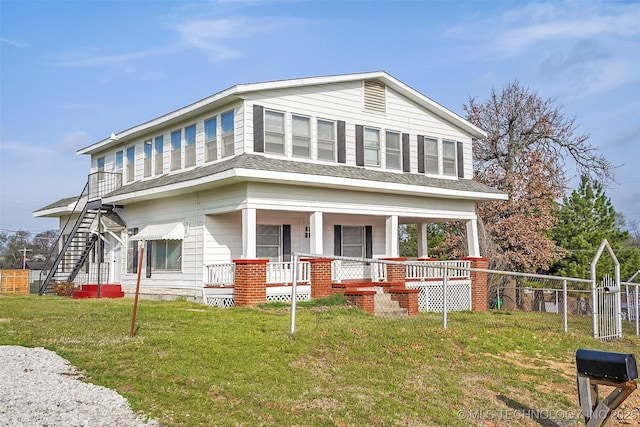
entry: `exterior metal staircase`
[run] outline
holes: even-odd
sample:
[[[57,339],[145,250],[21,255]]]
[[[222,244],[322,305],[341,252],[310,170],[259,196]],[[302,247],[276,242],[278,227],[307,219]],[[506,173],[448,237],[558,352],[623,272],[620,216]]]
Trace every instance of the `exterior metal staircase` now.
[[[90,176],[86,186],[78,199],[72,212],[63,228],[58,241],[48,259],[46,265],[51,266],[49,270],[42,273],[45,277],[42,281],[39,290],[40,295],[54,293],[53,285],[57,282],[73,282],[77,275],[86,264],[93,249],[100,238],[100,215],[112,211],[115,206],[103,205],[100,195],[105,193],[99,189],[99,185],[105,185],[104,171]],[[77,219],[71,228],[72,219],[77,215]]]

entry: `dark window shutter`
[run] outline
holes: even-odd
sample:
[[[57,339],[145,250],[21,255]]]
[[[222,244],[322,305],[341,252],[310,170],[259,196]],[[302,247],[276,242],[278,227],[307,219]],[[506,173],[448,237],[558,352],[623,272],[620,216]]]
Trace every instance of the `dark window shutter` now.
[[[418,173],[425,173],[425,165],[424,160],[425,162],[424,153],[424,136],[420,135],[418,135],[417,139],[418,147],[417,145],[418,151]]]
[[[254,148],[254,152],[264,152],[264,121],[263,106],[253,104],[253,128]]]
[[[372,237],[372,226],[368,225],[366,226],[365,227],[365,258],[369,258],[368,259],[372,258],[372,248],[373,244]]]
[[[364,166],[364,127],[361,125],[356,125],[355,129],[356,147],[356,166]]]
[[[346,163],[346,130],[345,121],[337,121],[337,161],[340,163]]]
[[[150,241],[146,242],[146,244],[145,253],[146,251],[146,277],[149,278],[152,276],[152,243],[153,242]]]
[[[291,225],[286,224],[282,226],[282,248],[283,262],[291,262]]]
[[[334,255],[338,256],[342,255],[342,244],[341,240],[342,236],[342,226],[340,225],[334,225]]]
[[[464,156],[463,143],[459,141],[457,143],[457,161],[458,177],[460,178],[464,178]]]
[[[403,172],[410,172],[410,138],[409,134],[403,133],[402,136],[402,152]]]

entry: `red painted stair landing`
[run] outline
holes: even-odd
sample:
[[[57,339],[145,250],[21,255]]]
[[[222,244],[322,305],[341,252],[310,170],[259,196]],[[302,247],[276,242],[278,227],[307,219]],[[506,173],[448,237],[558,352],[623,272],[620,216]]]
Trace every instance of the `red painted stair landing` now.
[[[124,297],[124,293],[122,290],[121,285],[117,284],[104,284],[100,285],[94,284],[86,284],[81,286],[81,289],[77,290],[72,293],[71,298],[75,299],[94,298],[98,298],[98,286],[100,286],[100,298],[120,298]]]

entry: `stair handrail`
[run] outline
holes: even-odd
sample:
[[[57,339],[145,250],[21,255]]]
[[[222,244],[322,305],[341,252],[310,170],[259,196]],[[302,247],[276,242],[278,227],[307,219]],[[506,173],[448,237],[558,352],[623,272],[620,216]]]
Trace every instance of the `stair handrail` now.
[[[56,243],[52,247],[46,259],[45,267],[53,257],[56,250],[59,252],[49,270],[43,270],[40,273],[40,278],[41,284],[39,290],[39,295],[43,294],[48,286],[60,262],[61,257],[69,246],[72,239],[68,239],[63,248],[59,248],[60,239],[62,239],[64,235],[62,232],[66,230],[74,213],[76,212],[81,200],[88,195],[89,182],[87,181],[83,190],[77,199],[70,215],[59,233]],[[74,233],[79,227],[79,222],[84,214],[80,214],[78,222],[77,220],[72,233]],[[83,209],[83,213],[86,212],[88,203],[85,203]],[[47,276],[43,282],[42,278],[43,274],[46,271]]]

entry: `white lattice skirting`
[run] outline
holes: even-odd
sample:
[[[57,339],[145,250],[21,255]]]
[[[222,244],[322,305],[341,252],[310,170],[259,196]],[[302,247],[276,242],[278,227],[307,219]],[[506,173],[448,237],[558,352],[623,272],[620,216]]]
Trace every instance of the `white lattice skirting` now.
[[[420,289],[418,296],[419,311],[424,312],[442,312],[444,307],[443,294],[443,286],[442,282],[431,283],[421,282],[407,282],[405,286],[409,289]],[[448,311],[466,311],[471,310],[472,306],[471,299],[471,280],[461,280],[449,281],[447,288],[447,307]]]

